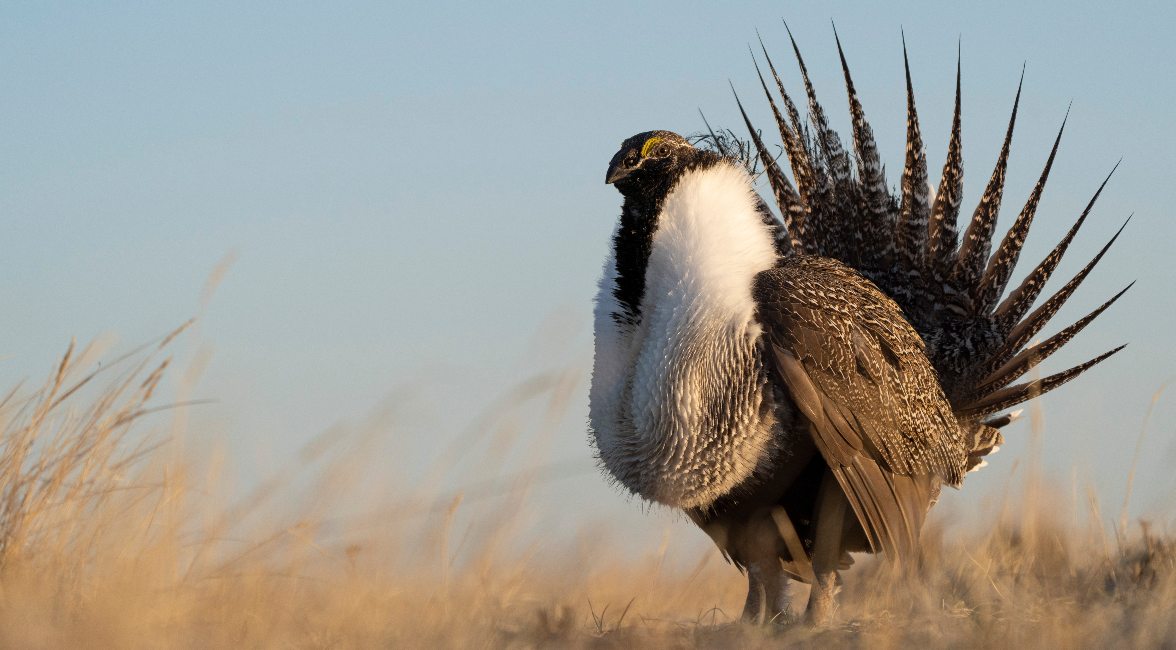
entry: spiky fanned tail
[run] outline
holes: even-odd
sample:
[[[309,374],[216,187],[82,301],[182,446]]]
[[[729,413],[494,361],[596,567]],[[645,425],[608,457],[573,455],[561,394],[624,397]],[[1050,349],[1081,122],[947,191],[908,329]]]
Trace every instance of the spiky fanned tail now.
[[[1003,144],[990,180],[961,238],[957,226],[963,178],[961,137],[960,70],[958,59],[953,122],[940,185],[933,197],[927,196],[928,173],[904,38],[903,51],[907,96],[907,145],[899,196],[890,195],[872,131],[859,101],[839,38],[834,34],[846,85],[853,135],[853,161],[830,124],[817,98],[796,41],[788,31],[809,106],[809,125],[804,124],[761,40],[760,46],[777,93],[772,92],[757,62],[760,83],[772,111],[794,182],[788,178],[739,104],[757,154],[773,192],[791,250],[838,259],[861,272],[897,301],[928,345],[928,352],[958,417],[975,424],[975,464],[1001,441],[997,430],[1016,416],[994,414],[1050,391],[1121,350],[1123,345],[1065,371],[1019,384],[1012,383],[1063,346],[1120,297],[1126,288],[1074,323],[1039,344],[1026,346],[1071,296],[1119,235],[1120,230],[1079,273],[1038,307],[1030,311],[1111,176],[1107,176],[1063,240],[1001,301],[1036,212],[1065,128],[1064,119],[1039,178],[1010,229],[992,253],[991,246],[1004,189],[1007,165],[1021,92],[1018,86]]]

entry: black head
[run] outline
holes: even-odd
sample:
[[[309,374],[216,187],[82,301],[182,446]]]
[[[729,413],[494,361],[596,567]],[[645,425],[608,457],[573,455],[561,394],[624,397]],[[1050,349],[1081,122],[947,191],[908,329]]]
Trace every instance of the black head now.
[[[681,136],[670,131],[656,130],[638,134],[626,139],[611,160],[606,175],[606,183],[615,185],[624,196],[647,194],[652,190],[665,186],[674,179],[702,153]]]

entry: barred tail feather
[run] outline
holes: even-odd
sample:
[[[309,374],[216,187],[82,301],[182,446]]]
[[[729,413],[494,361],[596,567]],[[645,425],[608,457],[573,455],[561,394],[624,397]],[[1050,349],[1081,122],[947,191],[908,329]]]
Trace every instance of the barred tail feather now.
[[[1008,334],[1004,342],[990,358],[991,362],[1002,363],[1012,355],[1042,329],[1068,299],[1098,263],[1113,244],[1130,221],[1130,216],[1090,262],[1044,303],[1023,320],[1016,324]]]
[[[1103,180],[1079,217],[1064,237],[1022,282],[994,311],[993,316],[999,331],[1007,333],[1024,315],[1035,301],[1066,251],[1068,247],[1090,213],[1106,185],[1118,167],[1118,162]]]
[[[784,122],[774,99],[769,91],[757,64],[756,69],[767,100],[773,111],[789,163],[792,170],[803,211],[794,215],[796,234],[800,244],[795,250],[810,253],[818,252],[813,240],[811,223],[819,220],[819,214],[826,204],[822,197],[816,196],[818,172],[813,154],[806,142],[799,112],[787,92],[761,39],[760,46],[790,120],[791,128]],[[782,204],[781,211],[786,209]]]
[[[1070,369],[1039,379],[1009,387],[993,393],[973,403],[965,405],[956,412],[959,416],[969,418],[978,418],[998,412],[1042,395],[1060,386],[1125,348],[1124,344]]]
[[[761,86],[771,109],[787,155],[803,195],[804,188],[811,183],[813,172],[813,164],[804,145],[799,114],[794,104],[785,89],[761,40],[761,48],[780,94],[789,114],[789,118],[792,122],[791,126],[786,122],[768,87],[753,53],[752,57]]]
[[[805,146],[803,134],[804,130],[804,125],[795,104],[787,93],[761,38],[759,42],[769,68],[788,113],[792,126],[792,132],[796,134],[793,144],[799,148],[798,154],[810,154]],[[813,163],[812,159],[806,159],[805,167],[812,171]],[[785,146],[789,144],[788,137],[782,129],[781,135],[785,138]],[[798,185],[802,183],[798,177]]]
[[[978,282],[982,271],[987,261],[993,232],[1002,197],[1011,142],[1018,110],[1024,75],[1022,72],[1005,138],[992,175],[978,206],[967,229],[958,255],[953,273],[954,284],[969,293]]]
[[[839,137],[829,125],[828,120],[816,96],[815,91],[799,48],[786,22],[785,27],[789,37],[797,62],[805,89],[810,115],[810,120],[814,127],[817,144],[821,148],[826,161],[830,163],[836,163],[844,159],[846,163],[844,173],[839,170],[831,170],[835,181],[849,180],[847,158]]]
[[[977,287],[973,297],[974,313],[983,314],[991,312],[1000,296],[1004,291],[1018,259],[1027,234],[1031,225],[1055,158],[1068,117],[1068,112],[1060,127],[1042,172],[1023,208],[1013,225],[1007,232],[998,249],[990,261]]]
[[[961,70],[959,54],[957,57],[957,69],[953,120],[949,142],[947,158],[944,165],[941,179],[932,208],[932,213],[928,234],[928,246],[926,257],[931,267],[940,274],[945,274],[956,248],[958,241],[957,221],[961,203],[963,177],[961,127]]]
[[[857,249],[853,253],[865,265],[875,267],[884,266],[892,256],[894,240],[893,213],[890,208],[892,200],[886,184],[884,166],[881,162],[873,132],[866,118],[851,77],[847,61],[835,28],[834,35],[845,81],[853,129],[853,136],[860,187],[858,209],[861,223],[857,231],[859,235]]]
[[[1011,383],[1039,364],[1071,340],[1091,322],[1113,304],[1133,286],[1134,281],[1097,308],[1040,344],[1033,345],[1022,350],[1010,359],[1002,366],[980,381],[976,390],[977,398],[986,395]]]
[[[796,191],[783,173],[774,157],[770,155],[758,133],[753,127],[736,93],[735,98],[744,121],[748,128],[758,155],[763,165],[778,206],[780,207],[781,217],[786,234],[786,239],[792,251],[803,252],[804,248],[800,237],[805,209]]]
[[[846,195],[853,187],[848,154],[844,150],[839,136],[830,126],[823,109],[817,99],[815,91],[797,44],[785,23],[801,74],[808,102],[809,115],[814,131],[814,136],[824,163],[818,191],[830,209],[812,212],[811,231],[818,251],[824,255],[851,262],[846,255],[848,247],[844,244],[856,227],[853,221],[852,208],[856,202]]]
[[[923,253],[926,243],[930,213],[927,190],[928,180],[926,158],[920,131],[904,36],[903,43],[903,52],[907,97],[907,137],[905,163],[902,181],[902,197],[900,214],[896,237],[900,258],[906,269],[915,269],[923,266]]]

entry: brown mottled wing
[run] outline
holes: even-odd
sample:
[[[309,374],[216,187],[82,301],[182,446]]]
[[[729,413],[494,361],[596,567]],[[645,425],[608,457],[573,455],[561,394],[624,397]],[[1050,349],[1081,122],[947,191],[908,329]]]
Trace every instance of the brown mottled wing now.
[[[841,485],[873,548],[902,559],[915,550],[924,518],[941,482],[959,485],[967,459],[968,447],[925,351],[924,343],[895,303],[859,274],[837,261],[813,256],[792,256],[756,277],[754,292],[767,355],[800,411],[811,421],[815,444]]]

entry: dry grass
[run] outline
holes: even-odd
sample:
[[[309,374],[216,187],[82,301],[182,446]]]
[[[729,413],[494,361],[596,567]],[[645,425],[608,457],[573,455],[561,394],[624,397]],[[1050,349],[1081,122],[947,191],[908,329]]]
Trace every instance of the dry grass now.
[[[0,647],[516,647],[559,646],[748,647],[781,645],[1006,645],[1028,643],[1041,647],[1151,646],[1176,644],[1176,541],[1140,525],[1134,533],[1108,537],[1094,508],[1089,526],[1076,525],[1033,480],[992,519],[992,526],[969,533],[931,526],[920,566],[903,576],[865,557],[848,575],[838,628],[817,632],[794,626],[751,628],[734,624],[743,596],[743,579],[709,550],[692,561],[667,561],[665,550],[635,557],[607,532],[552,546],[519,544],[511,530],[512,507],[452,499],[436,513],[399,520],[353,512],[339,518],[354,465],[333,463],[311,478],[296,469],[225,506],[215,469],[196,473],[194,461],[155,443],[169,438],[144,422],[166,366],[171,338],[87,375],[87,353],[67,354],[50,380],[35,390],[14,390],[0,405]],[[541,417],[554,422],[572,390],[558,377],[527,389],[542,400]],[[294,506],[282,500],[292,492],[314,496]],[[306,458],[322,458],[321,441],[307,450]]]

